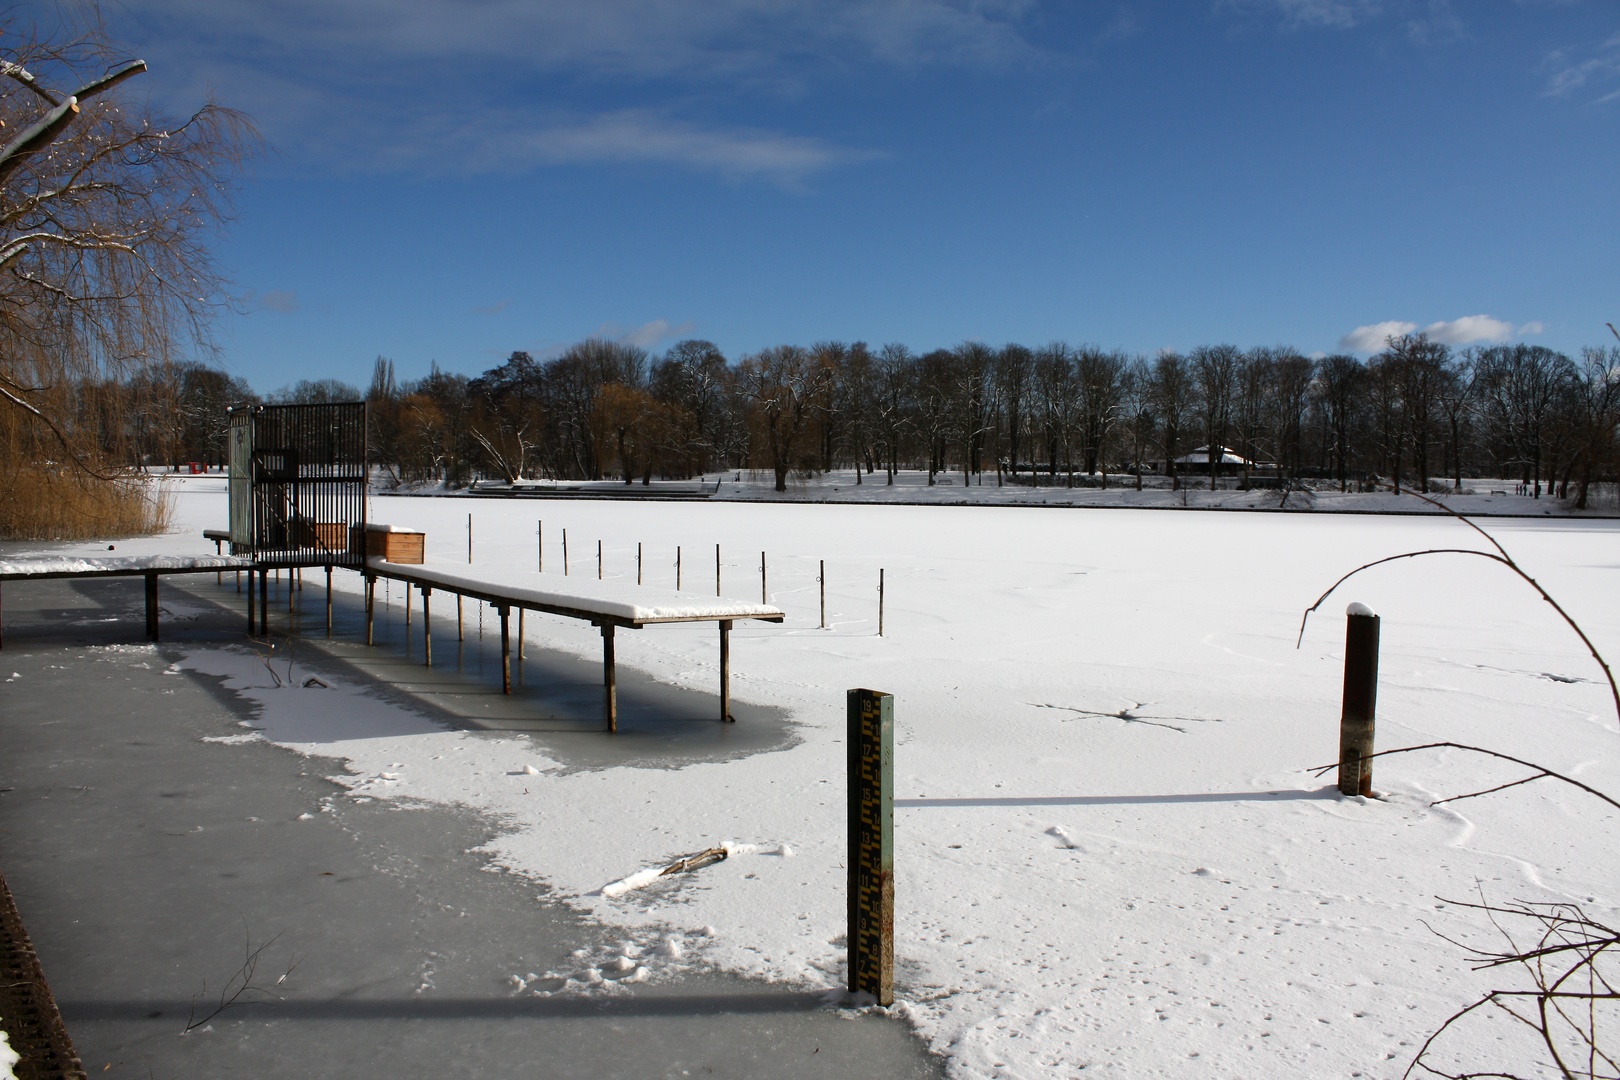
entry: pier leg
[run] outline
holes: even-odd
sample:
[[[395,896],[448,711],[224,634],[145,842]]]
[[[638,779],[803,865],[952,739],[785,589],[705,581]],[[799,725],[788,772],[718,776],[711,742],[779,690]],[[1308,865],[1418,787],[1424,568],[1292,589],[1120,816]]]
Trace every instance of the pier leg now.
[[[250,569],[247,594],[247,633],[250,638],[254,635],[256,622],[255,615],[255,592],[253,585],[252,573]],[[240,571],[237,571],[238,577],[238,592],[240,592]]]
[[[603,639],[604,661],[604,708],[608,731],[613,734],[617,729],[616,681],[615,656],[615,625],[606,623],[601,626]]]
[[[375,590],[376,578],[368,574],[365,579],[366,642],[368,646],[374,645],[374,622]]]
[[[730,678],[731,672],[729,635],[733,625],[732,620],[720,620],[720,682],[721,719],[725,722],[735,722],[730,710]]]
[[[430,667],[432,663],[432,650],[430,612],[430,603],[431,589],[423,585],[421,590],[423,613],[422,619],[424,638],[425,664]]]
[[[269,585],[269,572],[268,567],[260,570],[260,593],[259,612],[260,624],[259,629],[261,637],[268,635],[268,607]]]
[[[325,568],[326,583],[325,604],[325,621],[326,635],[330,638],[332,632],[333,602],[332,582],[333,574],[333,567],[330,563]]]
[[[159,640],[159,632],[157,574],[153,573],[148,573],[144,575],[147,638],[155,642]]]
[[[502,606],[497,609],[500,617],[501,637],[501,655],[503,694],[510,695],[511,691],[510,651],[509,630],[509,608]]]

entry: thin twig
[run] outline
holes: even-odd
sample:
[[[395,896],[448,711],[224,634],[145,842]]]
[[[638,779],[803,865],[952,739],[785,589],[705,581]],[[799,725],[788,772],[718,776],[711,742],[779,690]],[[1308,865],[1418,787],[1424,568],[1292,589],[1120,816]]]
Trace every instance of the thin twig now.
[[[1342,576],[1303,614],[1296,649],[1301,645],[1308,616],[1325,601],[1330,594],[1351,577],[1365,570],[1388,562],[1430,554],[1456,553],[1476,555],[1505,565],[1530,586],[1551,606],[1580,639],[1603,672],[1610,689],[1617,721],[1620,722],[1620,687],[1606,661],[1579,625],[1538,582],[1522,569],[1494,537],[1466,515],[1426,495],[1408,492],[1412,496],[1454,517],[1482,536],[1497,551],[1496,555],[1474,549],[1434,549],[1392,556],[1367,563]]]

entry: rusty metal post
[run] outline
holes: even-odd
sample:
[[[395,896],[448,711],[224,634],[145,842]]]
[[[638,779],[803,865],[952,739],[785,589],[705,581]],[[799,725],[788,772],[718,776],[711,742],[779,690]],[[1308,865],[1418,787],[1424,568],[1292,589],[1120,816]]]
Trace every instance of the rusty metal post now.
[[[1353,603],[1348,608],[1340,739],[1339,788],[1341,794],[1370,796],[1372,769],[1369,759],[1374,754],[1374,739],[1380,624],[1379,616],[1363,604]]]
[[[867,689],[852,689],[847,693],[848,835],[848,954],[849,988],[852,993],[870,995],[882,1006],[893,1001],[893,736],[893,696]]]

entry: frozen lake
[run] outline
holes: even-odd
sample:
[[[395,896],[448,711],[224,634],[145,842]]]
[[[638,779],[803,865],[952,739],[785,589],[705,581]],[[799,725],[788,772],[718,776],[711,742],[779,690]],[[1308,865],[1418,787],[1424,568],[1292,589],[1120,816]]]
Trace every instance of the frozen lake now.
[[[560,574],[565,527],[572,575],[596,576],[599,540],[605,576],[634,581],[638,541],[647,582],[673,587],[679,545],[684,589],[713,594],[717,543],[726,595],[758,599],[760,552],[767,553],[769,600],[789,614],[783,626],[740,623],[733,636],[734,695],[770,732],[719,761],[644,748],[570,767],[568,748],[543,729],[492,734],[448,727],[355,687],[276,688],[253,655],[215,646],[190,650],[183,666],[217,676],[261,707],[262,737],[347,759],[353,796],[464,804],[505,824],[489,853],[637,943],[626,960],[649,982],[707,966],[830,990],[843,981],[843,692],[864,685],[896,696],[897,1015],[915,1025],[959,1077],[1401,1075],[1420,1042],[1450,1014],[1506,977],[1471,972],[1458,948],[1435,935],[1487,939],[1483,921],[1435,898],[1573,902],[1612,922],[1620,887],[1611,853],[1620,822],[1600,801],[1548,781],[1457,804],[1429,803],[1520,778],[1519,768],[1453,750],[1398,756],[1375,765],[1376,800],[1338,798],[1333,778],[1308,771],[1336,758],[1345,604],[1361,600],[1383,615],[1379,749],[1451,739],[1523,757],[1614,794],[1620,733],[1602,671],[1544,601],[1504,569],[1477,558],[1442,554],[1371,569],[1334,594],[1294,648],[1302,611],[1345,571],[1403,550],[1484,546],[1466,526],[1451,519],[1253,515],[1146,510],[514,501],[376,497],[372,519],[426,530],[429,561],[466,564],[470,511],[475,565],[535,568],[541,520],[546,572]],[[1491,520],[1489,531],[1579,620],[1600,650],[1620,655],[1620,521]],[[676,693],[712,694],[717,680],[714,629],[670,626],[619,635],[619,664]],[[119,551],[212,551],[199,534],[226,519],[222,483],[208,478],[181,485],[179,536],[119,544]],[[727,841],[739,846],[727,862],[610,899],[601,888],[643,867]],[[531,617],[528,649],[595,660],[601,641],[589,625]],[[1530,1067],[1504,1027],[1485,1024],[1455,1045],[1472,1067]],[[514,971],[526,994],[634,993],[626,981]],[[828,629],[819,629],[818,564],[826,561]],[[885,636],[876,636],[879,569],[886,580]],[[339,573],[339,586],[358,593],[358,575]]]

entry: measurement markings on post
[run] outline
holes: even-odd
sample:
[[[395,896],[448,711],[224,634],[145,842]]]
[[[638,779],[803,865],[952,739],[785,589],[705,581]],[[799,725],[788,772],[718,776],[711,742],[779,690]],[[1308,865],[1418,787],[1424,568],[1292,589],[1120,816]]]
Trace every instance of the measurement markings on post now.
[[[848,692],[849,850],[849,975],[851,992],[871,994],[882,1006],[893,1002],[893,696],[859,688]]]

